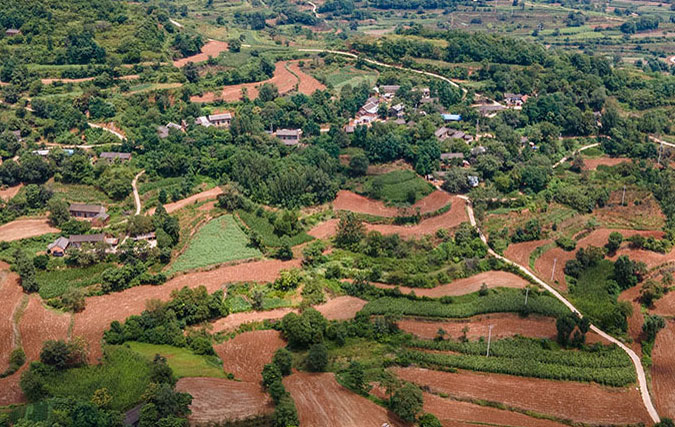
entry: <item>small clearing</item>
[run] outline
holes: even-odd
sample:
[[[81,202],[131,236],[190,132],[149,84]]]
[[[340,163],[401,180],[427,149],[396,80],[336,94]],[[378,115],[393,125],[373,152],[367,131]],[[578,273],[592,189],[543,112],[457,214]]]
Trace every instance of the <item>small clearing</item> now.
[[[24,239],[50,233],[59,233],[58,229],[51,226],[46,218],[37,218],[33,219],[20,219],[1,225],[0,226],[0,241],[12,241]]]
[[[210,199],[214,199],[220,194],[222,194],[222,189],[219,187],[214,187],[214,188],[201,192],[181,200],[163,205],[168,214],[174,212],[191,204],[194,204],[206,200]],[[149,215],[153,215],[155,211],[155,208],[151,208],[147,213]]]
[[[261,372],[265,364],[270,363],[276,350],[285,346],[285,342],[281,337],[280,332],[273,330],[260,330],[258,331],[250,331],[242,333],[220,344],[214,345],[214,349],[223,362],[223,367],[224,371],[234,374],[236,379],[249,382],[258,383],[262,380]]]
[[[214,40],[210,40],[202,46],[200,53],[184,58],[174,61],[173,65],[178,68],[184,67],[186,65],[190,62],[197,63],[206,61],[211,57],[215,58],[219,56],[220,53],[228,49],[228,44],[225,42]]]

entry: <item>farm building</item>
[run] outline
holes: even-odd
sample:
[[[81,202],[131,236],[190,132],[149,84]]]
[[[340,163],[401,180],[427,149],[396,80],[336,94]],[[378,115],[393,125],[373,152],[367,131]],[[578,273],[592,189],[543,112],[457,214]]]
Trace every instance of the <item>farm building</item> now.
[[[200,116],[195,119],[195,124],[200,125],[205,127],[209,127],[212,126],[212,125],[206,116]]]
[[[102,152],[99,157],[101,159],[109,162],[113,162],[118,160],[122,162],[131,160],[132,156],[131,153],[113,152]]]
[[[20,30],[16,29],[8,29],[5,31],[5,35],[8,37],[10,37],[18,35],[21,33]]]
[[[170,129],[174,129],[180,131],[184,131],[183,127],[181,125],[171,122],[170,121],[167,125],[163,126],[158,126],[157,130],[158,136],[162,139],[166,139],[169,135]]]
[[[445,122],[457,121],[461,121],[462,119],[461,115],[457,114],[442,114],[442,117]]]
[[[215,114],[208,116],[208,121],[213,125],[217,127],[224,127],[229,128],[233,117],[232,113],[228,112],[223,113]]]
[[[281,140],[284,145],[290,146],[299,145],[302,135],[302,129],[278,129],[274,135]]]
[[[102,233],[97,234],[83,235],[71,235],[67,238],[63,237],[59,237],[52,243],[47,246],[47,253],[54,256],[59,257],[64,256],[66,250],[73,248],[78,249],[87,244],[93,245],[103,243],[106,245],[108,250],[117,244],[117,239],[109,237]]]
[[[99,205],[95,205],[74,203],[70,205],[69,209],[70,215],[76,218],[87,219],[92,220],[92,225],[97,226],[101,226],[108,222],[109,216],[106,212],[106,207]]]

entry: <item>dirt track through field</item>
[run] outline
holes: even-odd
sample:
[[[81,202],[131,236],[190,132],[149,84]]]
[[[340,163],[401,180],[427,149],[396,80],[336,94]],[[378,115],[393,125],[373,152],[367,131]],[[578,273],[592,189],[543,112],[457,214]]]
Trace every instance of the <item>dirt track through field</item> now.
[[[293,69],[293,62],[280,61],[275,64],[275,70],[272,78],[264,81],[225,86],[220,93],[208,92],[200,96],[197,95],[190,98],[192,102],[201,103],[213,102],[217,100],[221,100],[229,102],[235,102],[240,100],[243,94],[242,90],[246,88],[247,96],[252,100],[257,98],[260,87],[267,82],[275,85],[281,95],[292,91],[299,87],[299,92],[310,96],[317,88],[325,88],[322,84],[312,77],[302,72],[298,75],[300,78],[300,83],[297,77],[286,68],[287,63]]]
[[[244,281],[269,282],[277,278],[281,270],[288,269],[299,266],[300,262],[296,260],[285,262],[274,260],[264,260],[234,265],[224,266],[213,270],[186,274],[175,277],[163,285],[156,286],[146,285],[134,287],[121,292],[87,298],[85,311],[75,314],[75,320],[73,336],[83,336],[91,347],[90,356],[90,361],[95,363],[101,355],[100,341],[104,330],[108,329],[110,324],[113,320],[124,321],[129,315],[140,314],[144,309],[148,300],[153,299],[168,300],[172,290],[180,289],[186,286],[193,288],[203,284],[210,293],[220,289],[227,283]]]
[[[274,330],[262,330],[258,331],[251,331],[240,334],[235,337],[220,344],[215,345],[214,349],[223,362],[223,367],[224,371],[234,374],[235,379],[248,382],[259,383],[262,379],[261,373],[265,364],[270,363],[276,350],[286,345],[286,343],[281,337],[281,333]]]
[[[189,378],[181,378],[176,385],[177,391],[190,393],[194,398],[190,407],[192,412],[189,417],[190,425],[194,425],[214,423],[216,425],[229,421],[242,420],[260,415],[269,414],[274,411],[274,405],[269,396],[265,393],[260,385],[247,382],[240,382],[217,378]]]
[[[356,427],[371,426],[378,427],[386,423],[393,427],[402,427],[407,425],[399,420],[395,415],[384,408],[367,399],[348,390],[337,383],[333,373],[316,373],[296,372],[283,379],[284,386],[291,394],[296,405],[301,426],[327,426]]]
[[[163,205],[168,213],[172,213],[189,205],[197,203],[202,201],[215,198],[222,193],[222,189],[219,187],[214,187],[214,188],[207,190],[201,192],[193,195],[181,200],[174,202]],[[149,215],[153,215],[155,211],[155,208],[150,208],[147,213]]]
[[[651,425],[651,420],[642,403],[639,391],[635,387],[615,388],[606,387],[595,384],[545,380],[540,379],[462,371],[455,373],[442,372],[410,367],[391,369],[395,374],[405,380],[430,387],[432,392],[446,393],[453,397],[485,400],[499,402],[518,408],[556,416],[564,419],[595,424],[622,424],[644,422]]]
[[[652,357],[653,365],[651,369],[652,383],[652,389],[656,407],[658,408],[661,417],[675,418],[675,342],[675,320],[669,319],[666,327],[658,333],[652,352]]]
[[[387,206],[382,202],[378,200],[374,200],[347,190],[340,190],[333,204],[334,209],[339,210],[345,210],[370,215],[388,217],[394,217],[406,212],[415,213],[418,207],[420,214],[424,214],[434,212],[445,206],[453,200],[453,196],[446,192],[437,190],[420,200],[409,208],[399,208]]]
[[[50,233],[59,233],[58,229],[51,226],[46,218],[40,218],[38,219],[21,219],[10,222],[0,226],[0,241],[14,241]]]
[[[186,65],[190,62],[196,63],[208,61],[209,57],[217,58],[221,52],[228,50],[228,44],[225,42],[213,40],[210,40],[202,46],[200,53],[184,58],[174,61],[173,65],[178,68],[184,67]]]
[[[515,412],[490,407],[482,406],[468,402],[464,402],[442,397],[429,393],[425,392],[423,396],[424,402],[423,411],[434,414],[441,422],[443,426],[468,426],[475,425],[474,422],[482,424],[506,426],[541,427],[562,427],[564,424],[548,420],[540,419]]]
[[[437,286],[433,288],[419,288],[399,287],[400,291],[405,294],[413,292],[418,296],[425,296],[435,298],[446,296],[458,296],[479,291],[483,283],[490,289],[499,287],[516,288],[525,288],[529,283],[524,279],[512,273],[501,271],[488,271],[466,278],[455,280],[448,284]],[[373,283],[374,286],[385,289],[391,289],[396,286],[379,283]]]

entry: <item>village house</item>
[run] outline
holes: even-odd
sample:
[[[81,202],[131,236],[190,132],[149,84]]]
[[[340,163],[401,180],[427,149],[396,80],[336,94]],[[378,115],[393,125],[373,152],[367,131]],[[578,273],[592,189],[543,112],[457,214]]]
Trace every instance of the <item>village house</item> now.
[[[217,127],[224,127],[229,128],[233,117],[232,113],[228,112],[223,113],[215,114],[208,116],[208,121],[213,125]]]
[[[504,101],[508,107],[521,107],[527,101],[528,97],[527,95],[518,94],[508,93],[504,93]]]
[[[383,85],[379,87],[379,93],[384,97],[388,99],[389,99],[393,98],[400,88],[400,86],[398,85]]]
[[[131,153],[113,152],[102,152],[98,158],[111,163],[117,161],[123,162],[131,160],[132,156]]]
[[[299,144],[302,136],[302,129],[278,129],[274,134],[277,138],[281,140],[284,145],[290,146],[294,146]]]
[[[50,153],[52,149],[40,149],[36,150],[33,150],[31,153],[35,155],[43,157],[47,157]],[[67,156],[70,156],[74,154],[74,149],[62,149],[63,153]]]
[[[403,118],[405,114],[405,105],[400,103],[390,107],[389,111],[389,115],[394,116],[399,119]]]
[[[93,226],[102,226],[106,224],[109,219],[109,215],[106,213],[106,209],[104,206],[87,204],[74,203],[69,206],[69,211],[72,216],[79,219],[91,220]]]
[[[496,116],[499,112],[507,109],[503,105],[497,104],[484,104],[477,107],[478,111],[482,116],[492,118]]]
[[[435,131],[435,135],[438,139],[442,141],[448,139],[461,139],[468,143],[473,142],[474,138],[473,136],[465,133],[465,132],[444,127],[441,127]]]
[[[113,247],[117,245],[118,241],[116,238],[108,237],[103,233],[97,233],[99,234],[79,235],[71,235],[67,238],[63,237],[59,237],[52,243],[47,246],[47,254],[58,257],[61,257],[65,255],[66,250],[71,249],[80,249],[83,245],[88,244],[92,246],[103,242],[106,246],[106,252],[111,251]]]
[[[12,37],[20,34],[21,33],[20,30],[16,29],[10,29],[12,28],[5,30],[5,35],[8,37]]]
[[[460,121],[462,120],[462,116],[458,114],[442,114],[442,117],[445,122],[451,122]]]
[[[157,243],[156,236],[155,232],[151,232],[147,233],[138,235],[132,237],[133,240],[137,242],[140,241],[147,241],[150,247],[153,248],[157,246]]]
[[[182,132],[183,130],[184,132],[184,127],[181,125],[171,122],[170,122],[165,126],[158,126],[157,131],[159,138],[164,139],[168,137],[171,129],[177,130]]]
[[[200,125],[205,127],[209,127],[213,125],[211,124],[206,116],[200,116],[195,119],[195,124]]]

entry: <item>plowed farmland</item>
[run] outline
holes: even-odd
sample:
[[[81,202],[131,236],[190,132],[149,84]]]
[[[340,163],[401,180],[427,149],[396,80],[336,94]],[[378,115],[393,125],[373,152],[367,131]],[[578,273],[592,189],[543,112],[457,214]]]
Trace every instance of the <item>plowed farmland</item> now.
[[[618,158],[602,157],[596,157],[592,158],[584,158],[584,163],[583,170],[595,170],[599,166],[614,166],[625,162],[630,164],[631,160],[630,158],[616,157]]]
[[[240,382],[215,378],[181,378],[176,385],[177,391],[190,393],[193,397],[190,407],[192,412],[189,419],[191,425],[212,423],[216,424],[246,419],[261,415],[273,413],[274,405],[268,395],[264,393],[260,385],[246,382]]]
[[[215,58],[219,56],[220,53],[228,49],[228,44],[225,42],[213,40],[209,40],[201,49],[200,53],[184,58],[174,61],[173,64],[176,67],[180,68],[185,66],[190,62],[197,63],[206,61],[211,57]]]
[[[212,323],[214,332],[229,331],[237,329],[240,325],[248,323],[258,322],[266,320],[275,320],[280,319],[287,314],[296,310],[289,308],[278,308],[273,310],[263,311],[258,311],[234,313],[229,315]]]
[[[366,301],[355,297],[347,296],[342,296],[330,300],[323,304],[314,307],[325,316],[329,320],[345,320],[354,318],[357,312],[361,310],[366,303]]]
[[[530,255],[537,247],[544,246],[552,241],[547,239],[545,240],[537,240],[512,244],[508,246],[504,253],[505,257],[521,265],[525,266],[529,266],[529,261]]]
[[[227,372],[234,374],[235,378],[244,381],[256,383],[260,382],[262,379],[261,373],[264,365],[271,362],[275,351],[279,348],[285,346],[285,342],[281,337],[280,332],[273,330],[263,330],[246,332],[238,335],[234,338],[214,346],[214,349],[223,362],[223,369]]]
[[[8,367],[10,354],[18,339],[15,335],[14,314],[19,307],[23,296],[23,291],[19,284],[19,279],[18,275],[9,271],[9,265],[0,261],[0,300],[3,304],[0,304],[0,372],[5,370]]]
[[[653,391],[652,395],[655,401],[656,407],[659,413],[663,417],[675,418],[675,353],[673,350],[675,347],[675,321],[671,319],[667,321],[667,326],[658,333],[652,353],[653,365],[651,369],[652,383]]]
[[[466,278],[456,280],[449,284],[439,286],[432,288],[419,288],[399,287],[400,291],[407,294],[414,291],[416,295],[434,298],[445,296],[455,296],[462,295],[479,291],[482,285],[485,284],[490,288],[504,287],[513,288],[524,288],[529,284],[526,280],[512,273],[501,271],[488,271]],[[373,283],[376,287],[385,288],[393,288],[396,286],[377,283]]]
[[[635,387],[617,388],[605,387],[595,384],[554,381],[493,374],[486,374],[462,371],[455,373],[440,372],[417,368],[396,368],[392,371],[401,378],[425,386],[429,386],[432,392],[446,393],[452,397],[467,399],[478,399],[504,403],[510,406],[580,422],[602,424],[613,423],[620,424],[644,422],[650,424],[650,418],[644,407],[639,393]]]
[[[384,408],[361,396],[346,389],[337,383],[333,373],[314,373],[296,372],[283,380],[284,386],[291,393],[298,411],[301,426],[335,426],[348,427],[381,426],[386,423],[393,427],[407,426],[395,416]]]
[[[401,210],[395,207],[387,206],[381,201],[368,198],[346,190],[340,190],[333,204],[334,208],[338,210],[344,210],[371,215],[389,217],[394,217],[400,214]],[[437,190],[417,202],[410,208],[405,210],[415,212],[419,207],[419,212],[422,214],[434,212],[445,206],[453,200],[452,196],[446,192]]]
[[[205,200],[214,199],[223,192],[220,187],[214,187],[214,188],[204,191],[181,200],[171,203],[164,205],[164,207],[168,213],[174,212],[189,205]],[[148,211],[148,215],[153,215],[156,208],[152,208]]]
[[[46,218],[41,218],[39,219],[21,219],[10,222],[0,226],[0,241],[14,241],[50,233],[56,233],[60,231],[56,228],[52,227],[48,222]]]
[[[310,230],[306,233],[317,239],[326,239],[331,237],[335,234],[337,229],[338,219],[330,219],[319,224],[315,226]]]
[[[11,199],[18,194],[18,193],[23,186],[23,184],[19,184],[12,187],[9,187],[3,190],[0,190],[0,199],[3,200],[7,201]]]
[[[67,314],[60,313],[52,309],[48,309],[43,305],[41,299],[36,295],[32,295],[21,317],[19,328],[21,335],[21,342],[25,353],[28,360],[38,360],[43,343],[48,340],[67,339],[71,316]]]

